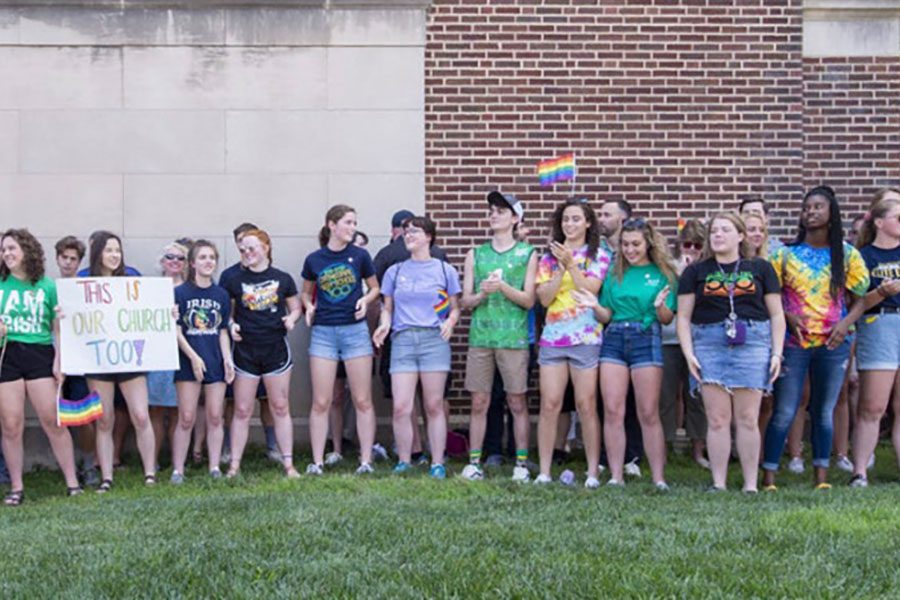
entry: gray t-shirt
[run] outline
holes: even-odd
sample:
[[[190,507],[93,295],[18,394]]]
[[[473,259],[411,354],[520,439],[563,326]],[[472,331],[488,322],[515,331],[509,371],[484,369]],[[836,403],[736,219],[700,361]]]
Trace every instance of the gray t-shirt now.
[[[460,295],[461,289],[458,273],[454,267],[440,260],[433,258],[426,261],[406,260],[390,267],[385,274],[381,289],[382,295],[392,297],[394,302],[392,321],[392,331],[400,331],[413,327],[422,328],[439,328],[450,313],[449,296]]]

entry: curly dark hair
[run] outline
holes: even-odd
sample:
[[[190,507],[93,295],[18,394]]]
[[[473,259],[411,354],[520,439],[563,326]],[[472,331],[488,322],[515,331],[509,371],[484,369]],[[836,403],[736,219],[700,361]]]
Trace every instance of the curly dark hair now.
[[[45,256],[43,248],[39,241],[26,229],[18,229],[12,228],[5,231],[0,238],[0,244],[8,238],[12,238],[20,247],[23,253],[22,266],[31,284],[35,284],[45,276]],[[0,261],[0,278],[5,282],[11,273],[4,261]]]
[[[555,209],[551,219],[551,240],[560,243],[564,243],[565,237],[562,227],[563,214],[566,209],[572,206],[576,206],[581,209],[588,224],[588,229],[586,233],[586,242],[588,246],[588,251],[587,256],[589,261],[595,259],[600,242],[600,234],[596,214],[586,199],[578,198],[579,199],[571,198],[562,203]]]

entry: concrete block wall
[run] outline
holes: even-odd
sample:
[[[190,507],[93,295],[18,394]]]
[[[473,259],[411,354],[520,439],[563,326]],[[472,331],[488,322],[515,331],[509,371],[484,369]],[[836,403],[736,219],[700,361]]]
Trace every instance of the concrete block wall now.
[[[359,210],[360,229],[370,234],[372,254],[388,241],[390,214],[401,208],[424,210],[424,51],[427,1],[404,0],[314,1],[173,1],[113,2],[104,0],[11,2],[0,0],[0,227],[27,226],[41,239],[51,262],[53,242],[70,233],[85,239],[95,229],[110,229],[124,236],[127,261],[149,275],[157,272],[161,246],[178,236],[207,237],[223,250],[223,267],[238,260],[229,235],[235,224],[252,220],[273,235],[275,265],[298,277],[304,256],[318,247],[316,237],[328,205],[346,202]],[[291,335],[297,360],[291,392],[298,439],[305,439],[310,390],[305,348],[307,336],[304,326]],[[379,413],[387,419],[390,409],[379,405]]]

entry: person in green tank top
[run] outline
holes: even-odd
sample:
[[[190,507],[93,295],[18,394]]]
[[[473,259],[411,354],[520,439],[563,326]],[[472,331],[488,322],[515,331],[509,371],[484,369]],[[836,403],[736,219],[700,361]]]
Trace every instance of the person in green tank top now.
[[[66,428],[57,424],[56,390],[63,377],[54,341],[54,332],[58,331],[56,317],[57,295],[54,281],[45,276],[44,253],[39,241],[26,229],[9,229],[0,238],[0,337],[4,345],[0,357],[0,416],[3,450],[11,479],[11,491],[3,498],[6,506],[18,506],[24,501],[23,470],[23,442],[26,395],[30,401],[50,442],[51,447],[65,478],[68,494],[72,496],[82,492],[76,474],[72,439]]]
[[[528,344],[528,312],[535,302],[535,280],[537,258],[532,245],[516,240],[513,232],[525,213],[521,202],[513,196],[494,191],[488,195],[490,225],[493,235],[490,241],[469,251],[465,260],[462,308],[472,311],[466,369],[465,387],[473,395],[470,422],[470,463],[463,470],[463,477],[470,480],[483,479],[481,457],[495,368],[500,372],[513,418],[516,447],[516,465],[513,472],[513,480],[525,482],[530,478],[526,464],[528,456],[530,422],[526,396],[529,353]]]
[[[654,485],[661,492],[669,489],[664,477],[666,449],[659,411],[659,401],[663,370],[661,331],[660,324],[669,324],[674,318],[676,273],[666,240],[645,219],[629,219],[622,224],[616,251],[615,268],[608,273],[598,302],[597,296],[583,290],[575,291],[579,306],[592,308],[598,320],[607,325],[600,355],[600,382],[604,408],[604,436],[611,475],[608,485],[624,486],[624,466],[626,439],[624,422],[626,398],[631,381],[634,386],[638,419]]]

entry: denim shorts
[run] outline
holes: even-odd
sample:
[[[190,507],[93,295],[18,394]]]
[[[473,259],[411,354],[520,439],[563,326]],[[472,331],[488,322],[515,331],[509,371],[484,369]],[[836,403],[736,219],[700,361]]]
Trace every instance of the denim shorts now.
[[[884,313],[880,314],[864,314],[857,324],[857,342],[856,353],[858,370],[888,370],[892,371],[900,368],[900,313]]]
[[[309,355],[314,357],[337,361],[338,360],[348,360],[360,357],[369,356],[373,354],[367,321],[361,321],[353,324],[333,326],[323,325],[313,325],[310,338]]]
[[[768,391],[773,387],[769,384],[769,368],[771,357],[771,326],[769,321],[757,321],[745,320],[747,328],[746,340],[744,344],[734,346],[728,345],[724,322],[709,324],[695,324],[691,325],[694,353],[701,366],[701,383],[719,385],[729,391],[740,388]],[[697,383],[692,379],[691,386],[693,392]]]
[[[541,366],[551,366],[559,364],[570,364],[573,368],[581,370],[596,368],[599,360],[599,345],[577,345],[573,346],[562,347],[548,346],[539,346],[538,364]]]
[[[645,367],[663,367],[662,353],[661,330],[660,324],[655,322],[646,328],[640,322],[613,322],[605,327],[603,343],[600,352],[599,363],[609,363],[621,365],[634,369]]]
[[[409,328],[391,334],[391,341],[390,373],[449,372],[451,361],[451,351],[449,342],[441,338],[440,328]]]

